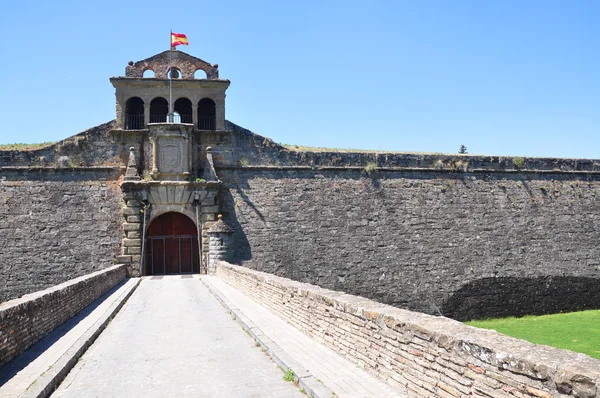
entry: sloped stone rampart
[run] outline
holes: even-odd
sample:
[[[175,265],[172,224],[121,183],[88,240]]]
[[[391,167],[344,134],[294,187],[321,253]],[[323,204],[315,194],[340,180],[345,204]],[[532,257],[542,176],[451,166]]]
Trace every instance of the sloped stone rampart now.
[[[113,265],[115,256],[119,254],[119,242],[121,235],[121,208],[124,204],[118,183],[119,168],[46,169],[18,168],[0,168],[0,276],[0,302],[16,298]]]
[[[72,317],[120,282],[126,277],[126,265],[116,265],[109,268],[76,278],[44,290],[26,295],[18,299],[8,301],[0,304],[0,366],[10,361],[53,330]]]
[[[411,396],[428,397],[459,397],[468,395],[484,397],[548,397],[571,396],[592,398],[600,396],[600,361],[581,354],[546,346],[536,345],[491,331],[471,327],[445,317],[437,317],[395,308],[360,297],[321,288],[219,261],[217,265],[217,276],[270,309],[285,320],[322,343],[326,344],[361,367]]]
[[[600,174],[581,175],[565,172],[550,174],[518,174],[499,171],[486,173],[434,171],[379,171],[371,175],[359,170],[293,170],[277,168],[258,169],[217,170],[227,190],[224,196],[224,217],[236,230],[236,256],[233,262],[252,268],[330,289],[344,291],[398,307],[464,320],[483,317],[549,313],[586,308],[600,308],[600,247],[597,243],[600,226]]]

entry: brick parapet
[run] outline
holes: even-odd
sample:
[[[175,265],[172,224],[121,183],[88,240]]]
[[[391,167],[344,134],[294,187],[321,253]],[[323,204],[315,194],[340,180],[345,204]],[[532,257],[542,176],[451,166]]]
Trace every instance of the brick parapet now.
[[[241,291],[269,308],[285,320],[322,343],[326,344],[361,367],[411,396],[429,396],[456,397],[470,395],[489,397],[544,397],[559,396],[600,397],[600,362],[587,356],[551,347],[537,345],[489,331],[468,326],[448,318],[432,316],[400,309],[366,299],[222,262],[218,262],[216,275]]]
[[[7,363],[53,330],[72,317],[120,282],[126,277],[126,269],[124,265],[119,264],[106,269],[73,279],[47,289],[26,295],[20,298],[8,301],[0,304],[0,365]]]

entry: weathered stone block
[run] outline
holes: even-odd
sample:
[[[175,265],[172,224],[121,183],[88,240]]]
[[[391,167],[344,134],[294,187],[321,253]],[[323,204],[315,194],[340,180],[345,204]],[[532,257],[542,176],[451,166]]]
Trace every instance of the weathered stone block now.
[[[141,235],[139,231],[127,231],[127,238],[132,238],[130,239],[139,238],[137,239],[141,238]]]
[[[116,262],[119,263],[130,263],[131,261],[131,256],[129,255],[118,255],[120,256],[116,256]]]
[[[217,217],[217,215],[216,213],[212,213],[210,214],[202,214],[200,218],[202,222],[207,222],[216,221]]]
[[[141,247],[137,246],[133,246],[129,247],[125,247],[125,251],[127,255],[137,255],[141,254]]]
[[[128,207],[139,207],[141,206],[141,202],[138,202],[140,201],[133,199],[131,199],[126,201]]]
[[[140,207],[123,207],[122,209],[122,213],[124,216],[135,215],[139,215],[140,213]]]
[[[123,230],[126,231],[139,231],[141,228],[141,224],[139,223],[124,223],[123,226]]]
[[[141,246],[141,239],[127,239],[127,238],[122,241],[124,247],[139,246]]]
[[[209,213],[210,214],[218,214],[219,212],[219,207],[217,206],[202,206],[202,213],[205,214]]]

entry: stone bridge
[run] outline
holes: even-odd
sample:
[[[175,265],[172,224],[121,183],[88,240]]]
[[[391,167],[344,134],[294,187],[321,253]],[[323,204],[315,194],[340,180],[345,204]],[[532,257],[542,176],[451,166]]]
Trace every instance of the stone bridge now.
[[[209,397],[396,397],[460,397],[464,396],[505,397],[600,396],[600,361],[564,350],[531,344],[490,331],[474,328],[448,318],[432,316],[391,307],[368,299],[330,290],[215,260],[213,275],[167,275],[126,278],[124,265],[118,265],[0,305],[0,397],[170,396]]]

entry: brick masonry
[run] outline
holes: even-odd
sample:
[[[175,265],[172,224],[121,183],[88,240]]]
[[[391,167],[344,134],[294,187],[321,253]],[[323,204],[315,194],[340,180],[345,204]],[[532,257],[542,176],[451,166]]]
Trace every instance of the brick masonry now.
[[[12,300],[0,304],[0,366],[10,361],[46,335],[83,309],[124,279],[126,275],[126,267],[122,265],[116,265],[103,270],[79,277],[50,288]]]
[[[39,169],[26,168],[14,169],[0,168],[0,276],[0,302],[55,285],[70,279],[114,265],[115,256],[119,253],[119,240],[121,236],[121,195],[118,183],[119,168]]]
[[[557,396],[600,397],[600,362],[587,356],[551,347],[536,345],[491,331],[474,328],[448,318],[431,316],[399,309],[366,299],[225,263],[217,262],[217,276],[270,309],[285,320],[322,343],[326,344],[350,360],[409,396],[428,397],[458,397],[470,395],[484,397],[552,397]]]

